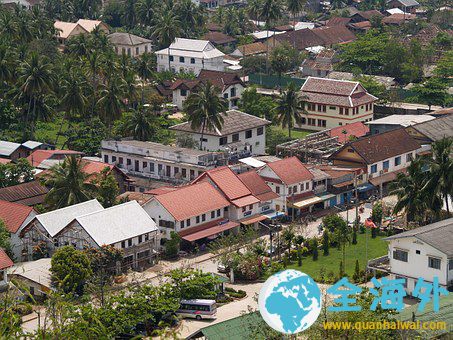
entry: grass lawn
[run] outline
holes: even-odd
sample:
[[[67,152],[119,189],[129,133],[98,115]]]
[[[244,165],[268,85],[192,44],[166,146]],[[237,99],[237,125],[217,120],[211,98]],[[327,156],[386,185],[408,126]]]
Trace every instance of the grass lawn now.
[[[314,132],[315,131],[301,130],[297,130],[293,129],[291,132],[291,138],[294,139],[301,139],[308,135],[309,134]],[[281,130],[287,137],[288,135],[288,130],[287,128],[283,129],[284,128],[275,126],[275,128]]]
[[[340,262],[342,259],[342,251],[331,247],[328,256],[324,256],[322,250],[319,250],[318,261],[313,261],[312,257],[303,258],[301,267],[298,266],[296,261],[287,267],[289,268],[299,270],[311,276],[315,279],[319,276],[320,267],[324,267],[326,275],[331,271],[333,271],[335,275],[338,275]],[[367,261],[365,254],[366,245],[365,234],[357,234],[357,244],[355,245],[350,244],[345,246],[346,262],[345,271],[351,278],[354,272],[356,259],[360,260],[359,261],[360,270],[363,270]],[[387,254],[387,242],[383,240],[383,237],[377,237],[373,240],[370,233],[368,233],[368,260],[382,256]]]
[[[58,115],[50,122],[38,122],[36,126],[35,135],[35,140],[43,142],[47,142],[51,144],[54,144],[57,135],[60,128],[61,123],[63,119],[62,115]],[[57,148],[61,148],[66,140],[65,136],[59,136]],[[68,122],[64,122],[62,130],[63,134],[67,130],[68,126]]]

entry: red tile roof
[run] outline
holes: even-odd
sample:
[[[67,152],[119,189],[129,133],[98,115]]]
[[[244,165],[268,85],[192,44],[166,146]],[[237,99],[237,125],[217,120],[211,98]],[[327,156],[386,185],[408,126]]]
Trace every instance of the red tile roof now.
[[[88,174],[96,174],[102,172],[106,167],[110,169],[110,170],[114,168],[114,165],[109,164],[107,163],[96,161],[87,160],[83,160],[84,165],[83,167],[83,171]]]
[[[261,42],[255,42],[253,43],[247,44],[239,46],[238,45],[238,49],[242,54],[244,56],[248,56],[252,55],[265,53],[267,50],[266,45]]]
[[[331,138],[337,136],[340,143],[344,144],[344,143],[349,141],[349,136],[354,136],[358,138],[361,137],[365,135],[369,132],[369,128],[364,124],[361,122],[357,122],[349,124],[342,126],[336,127],[332,129],[331,128],[328,132]]]
[[[246,196],[251,195],[251,192],[246,186],[232,170],[226,166],[216,168],[205,172],[199,177],[200,181],[208,177],[214,184],[230,201]]]
[[[20,184],[4,188],[0,188],[0,200],[6,200],[4,201],[19,203],[25,205],[34,205],[43,203],[45,196],[49,191],[46,187],[42,185],[36,180],[29,182]]]
[[[331,27],[342,25],[344,26],[350,22],[351,20],[351,18],[337,17],[333,17],[327,21],[326,26]]]
[[[261,176],[259,176],[257,172],[252,170],[238,175],[239,179],[244,183],[256,198],[263,202],[271,200],[279,197],[279,195],[273,192],[271,188],[269,187]]]
[[[356,40],[356,35],[345,26],[340,25],[333,27],[322,27],[316,28],[312,30],[314,34],[318,36],[323,42],[322,46],[327,46],[336,44],[340,44],[350,42]]]
[[[311,173],[302,163],[297,157],[290,157],[278,161],[272,162],[267,164],[280,179],[287,185],[289,185],[304,181],[310,180],[314,177]]]
[[[183,220],[229,206],[229,202],[208,182],[204,182],[181,187],[180,189],[153,197],[164,206],[167,211],[177,220],[179,221]]]
[[[154,195],[159,195],[174,191],[179,189],[177,187],[163,186],[161,187],[155,188],[144,192],[145,194]]]
[[[0,164],[7,164],[11,162],[11,160],[9,159],[4,158],[0,158]]]
[[[200,39],[204,40],[208,40],[215,45],[220,45],[225,44],[232,43],[236,41],[236,39],[228,35],[221,32],[211,31],[207,33]]]
[[[247,195],[249,196],[245,196],[238,199],[232,200],[231,203],[237,207],[245,207],[249,205],[252,205],[259,202],[260,200],[254,196],[252,195]]]
[[[33,210],[33,208],[25,205],[15,203],[7,202],[9,201],[0,200],[0,219],[4,222],[6,227],[10,233],[16,233],[21,226]]]
[[[51,158],[56,155],[82,155],[82,153],[77,151],[69,150],[37,150],[27,157],[32,166],[37,167],[44,161]]]
[[[14,263],[13,262],[8,256],[4,250],[0,248],[0,270],[2,270],[13,266]]]
[[[192,242],[200,239],[218,234],[222,232],[239,226],[239,223],[231,221],[221,223],[225,220],[220,219],[218,220],[209,222],[205,224],[183,230],[178,233],[184,239],[190,242]]]

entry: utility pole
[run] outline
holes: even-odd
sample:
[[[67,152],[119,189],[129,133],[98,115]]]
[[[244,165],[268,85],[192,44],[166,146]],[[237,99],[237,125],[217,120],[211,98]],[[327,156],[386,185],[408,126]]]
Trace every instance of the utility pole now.
[[[355,197],[355,227],[358,228],[359,221],[358,208],[358,199],[357,182],[357,174],[355,170],[354,173],[354,179]]]

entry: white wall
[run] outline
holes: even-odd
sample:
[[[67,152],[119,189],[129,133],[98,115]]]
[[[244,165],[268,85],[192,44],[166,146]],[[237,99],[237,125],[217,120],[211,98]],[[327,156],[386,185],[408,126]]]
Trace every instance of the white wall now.
[[[27,224],[37,215],[36,212],[32,211],[17,231],[16,233],[12,234],[11,235],[10,241],[12,248],[12,249],[14,256],[14,261],[21,261],[22,257],[22,251],[23,247],[21,238],[19,237],[20,233]]]
[[[407,289],[408,293],[412,293],[415,284],[418,278],[421,277],[426,281],[432,282],[434,277],[437,276],[439,280],[439,284],[443,286],[447,286],[447,273],[448,263],[446,255],[433,247],[413,237],[391,240],[389,246],[389,256],[391,272],[394,275],[408,277],[407,284]],[[408,252],[408,262],[401,261],[393,259],[393,253],[394,249],[404,250]],[[436,269],[428,267],[428,256],[435,257],[441,259],[441,269]],[[453,277],[453,272],[451,269],[448,274],[451,281]],[[415,253],[419,250],[420,254]]]
[[[377,162],[367,166],[367,171],[370,177],[370,175],[374,178],[378,177],[380,175],[380,171],[384,169],[383,165],[385,161],[389,161],[389,167],[387,171],[384,172],[392,172],[408,167],[410,164],[412,159],[415,159],[416,153],[416,151],[412,151],[405,154],[399,155],[401,157],[401,161],[400,165],[396,166],[395,165],[395,158],[399,156],[386,159],[382,161]],[[374,173],[370,172],[373,165],[377,165],[377,171]],[[411,158],[410,160],[407,159],[407,155],[411,154]]]
[[[173,71],[177,73],[181,71],[188,72],[193,72],[196,76],[200,73],[202,69],[220,71],[225,71],[225,66],[223,62],[223,56],[212,58],[206,59],[208,58],[194,58],[196,63],[191,63],[191,57],[187,56],[184,57],[184,62],[180,62],[179,56],[173,55],[173,61],[170,62],[170,66]],[[156,53],[157,57],[157,68],[159,72],[168,71],[168,54]]]

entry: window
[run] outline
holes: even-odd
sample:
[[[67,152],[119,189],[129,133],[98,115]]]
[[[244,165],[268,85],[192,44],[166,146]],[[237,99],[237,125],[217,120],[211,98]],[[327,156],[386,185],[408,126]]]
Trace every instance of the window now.
[[[322,105],[318,104],[317,107],[317,111],[322,111]]]
[[[339,109],[339,114],[342,115],[343,115],[343,109],[341,106]]]
[[[242,207],[242,212],[244,213],[246,211],[246,207]]]
[[[200,223],[200,216],[196,216],[196,222],[197,224]]]
[[[329,106],[329,109],[332,110],[336,110],[336,107],[334,106]]]
[[[224,99],[228,99],[228,93],[224,93],[223,96]]]
[[[179,57],[179,61],[180,63],[184,63],[185,62],[185,58],[183,57]]]
[[[127,55],[130,56],[131,56],[131,50],[129,47],[127,50]]]
[[[217,217],[220,217],[221,213],[221,211],[219,208],[217,211]]]
[[[326,112],[326,105],[323,105],[322,108],[322,112]]]
[[[293,193],[297,193],[297,188],[298,190],[297,186],[298,185],[294,186],[293,187]]]
[[[226,145],[227,143],[227,136],[223,136],[225,137],[220,137],[219,140],[219,145]]]
[[[174,174],[177,175],[175,174],[179,173],[179,169],[180,168],[176,167],[174,169]]]
[[[145,53],[148,53],[148,45],[145,45]]]
[[[149,162],[151,163],[149,163],[150,167],[150,172],[154,172],[155,171],[155,167],[154,163]]]
[[[376,173],[377,171],[377,164],[375,164],[371,166],[371,173]]]
[[[142,168],[147,168],[148,167],[148,163],[147,162],[143,162],[142,164]]]
[[[397,166],[401,164],[401,156],[397,156],[399,157],[395,157],[394,162],[396,167]]]
[[[149,233],[145,234],[145,238],[144,239],[145,241],[149,241],[149,234],[147,234]]]
[[[301,125],[305,125],[306,123],[306,118],[305,117],[301,117]]]
[[[306,182],[306,190],[310,189],[309,188],[310,183],[308,182]]]
[[[253,209],[253,205],[249,205],[249,210],[252,210]]]
[[[211,211],[211,219],[214,219],[215,217],[215,211]]]
[[[116,162],[117,159],[116,156],[112,156],[112,162]]]
[[[126,247],[125,242],[126,241],[122,241],[121,244],[121,248],[125,249],[124,248]]]
[[[408,252],[403,250],[395,249],[393,252],[393,259],[400,261],[407,262],[408,262]]]
[[[449,270],[453,270],[453,259],[450,259],[449,262]]]
[[[318,127],[326,127],[326,120],[318,119]]]
[[[345,108],[345,115],[349,115],[349,109],[347,108]]]
[[[202,222],[206,221],[206,214],[202,214]]]
[[[340,121],[339,126],[342,126],[344,124],[341,122]]]
[[[128,239],[128,247],[131,247],[132,245],[132,239]]]
[[[190,62],[191,64],[195,64],[195,58],[191,58]]]
[[[280,188],[278,185],[276,188],[276,193],[279,194],[280,194]]]
[[[185,222],[183,221],[181,221],[180,224],[181,229],[185,227]]]
[[[411,162],[412,160],[412,153],[408,153],[407,155],[406,153],[406,162]]]
[[[245,138],[248,139],[252,137],[252,130],[246,130],[245,134]]]
[[[385,161],[383,163],[383,169],[389,169],[389,160]]]
[[[174,58],[171,54],[170,57],[169,57],[171,62],[175,61],[174,60]]]
[[[264,131],[264,127],[261,127],[257,128],[257,135],[260,136],[258,135],[263,135]]]
[[[441,260],[439,258],[429,257],[428,258],[428,267],[430,268],[437,269],[441,269]]]
[[[181,96],[185,97],[186,95],[187,97],[187,90],[185,89],[181,89],[180,92]]]
[[[232,137],[232,141],[234,142],[238,142],[239,140],[239,134],[237,133],[235,134],[233,134]]]
[[[191,224],[191,222],[190,218],[186,220],[186,225],[188,228]]]
[[[127,159],[127,165],[131,165],[131,159]]]
[[[181,169],[182,178],[186,178],[187,174],[187,170],[184,168]]]
[[[142,240],[142,235],[139,235],[138,238],[138,242],[139,244],[142,243],[143,239]]]
[[[235,97],[236,95],[236,88],[234,87],[233,86],[230,90],[230,95],[231,97]]]
[[[292,187],[289,187],[288,190],[288,194],[291,195],[292,193]]]
[[[119,164],[123,164],[123,157],[119,157]]]
[[[416,254],[420,255],[419,254],[421,253],[420,250],[416,250]]]
[[[139,55],[139,47],[136,47],[136,55]]]

